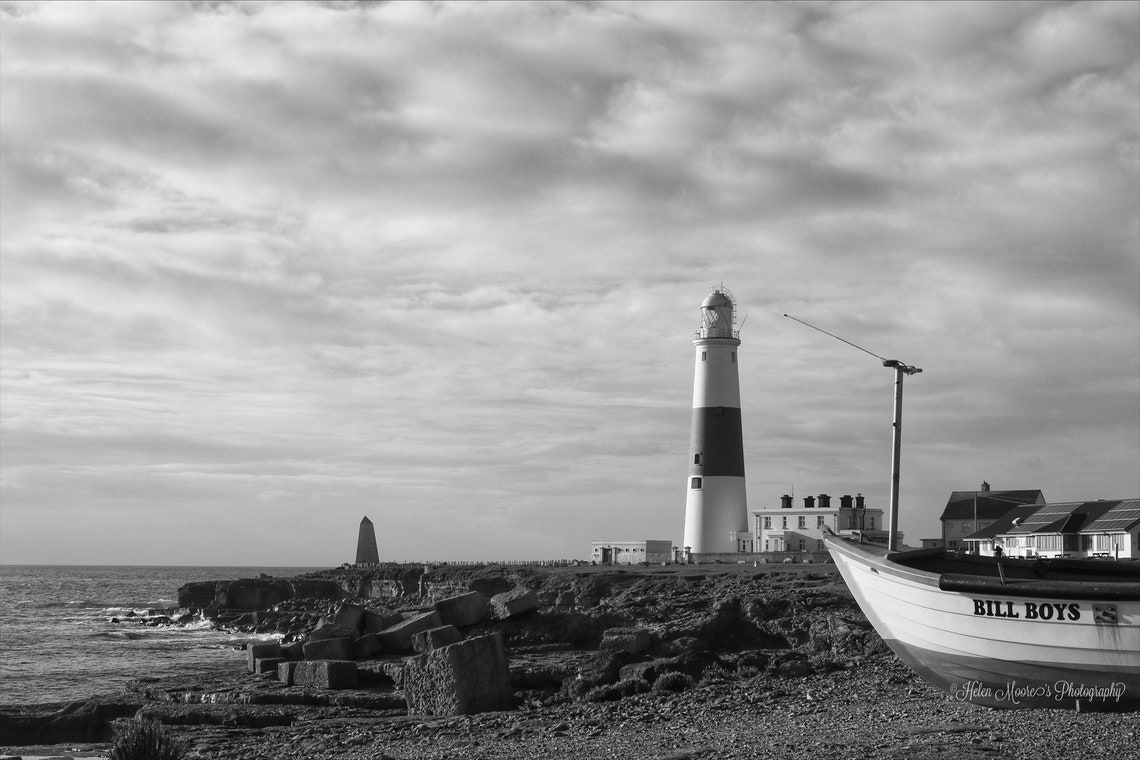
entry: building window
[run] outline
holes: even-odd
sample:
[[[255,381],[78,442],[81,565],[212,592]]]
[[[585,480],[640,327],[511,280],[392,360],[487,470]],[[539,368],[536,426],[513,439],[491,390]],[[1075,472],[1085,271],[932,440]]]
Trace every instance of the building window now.
[[[702,485],[702,479],[699,477],[693,477],[691,480],[691,488],[695,490],[701,489]]]
[[[826,520],[824,516],[817,516],[817,528],[821,528],[825,526]]]
[[[871,530],[875,530],[875,519],[872,515],[869,519],[870,520],[869,529]]]
[[[769,541],[765,539],[764,544],[764,551],[769,551]]]
[[[802,529],[806,529],[806,516],[800,516],[798,519],[798,528]]]
[[[771,529],[771,517],[766,515],[763,519],[763,525],[764,529]]]
[[[949,531],[954,529],[954,525],[953,521],[946,521],[945,526],[945,530]]]
[[[802,551],[806,551],[806,542],[804,539],[800,539],[799,542],[799,549],[802,553]]]
[[[788,527],[787,524],[787,518],[786,516],[781,518],[782,522],[782,528],[785,529]]]
[[[822,540],[817,540],[816,542],[817,546],[816,547],[816,551],[823,551],[824,549],[824,545]]]

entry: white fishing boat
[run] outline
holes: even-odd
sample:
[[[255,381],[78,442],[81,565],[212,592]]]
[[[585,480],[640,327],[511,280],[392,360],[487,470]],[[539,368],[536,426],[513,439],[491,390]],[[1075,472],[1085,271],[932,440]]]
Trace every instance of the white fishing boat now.
[[[1022,708],[1028,707],[1110,711],[1140,710],[1140,562],[1101,560],[1024,560],[958,554],[939,549],[892,552],[882,545],[866,544],[828,532],[823,538],[845,582],[868,619],[893,652],[925,680],[949,692],[952,698],[995,707]]]
[[[1140,561],[999,558],[956,554],[939,548],[897,552],[903,379],[923,372],[920,368],[884,357],[801,320],[785,315],[877,358],[895,371],[893,451],[886,547],[840,537],[828,530],[822,538],[857,603],[886,644],[921,677],[950,693],[955,699],[997,707],[1040,707],[1101,710],[1140,710]]]

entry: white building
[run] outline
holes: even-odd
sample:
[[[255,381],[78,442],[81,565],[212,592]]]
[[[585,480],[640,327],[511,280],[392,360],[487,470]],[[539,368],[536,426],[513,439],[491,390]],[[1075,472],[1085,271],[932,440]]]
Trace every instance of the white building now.
[[[804,497],[802,506],[793,506],[793,497],[785,494],[781,498],[781,507],[752,510],[754,542],[752,550],[756,552],[808,552],[825,551],[822,539],[823,528],[827,527],[836,533],[853,535],[860,532],[865,539],[884,544],[887,536],[883,509],[867,508],[862,494],[853,497],[845,494],[834,507],[828,494]]]
[[[620,541],[616,542],[596,541],[591,543],[592,560],[599,564],[656,564],[675,561],[672,540],[642,540],[640,541]]]
[[[993,545],[1001,546],[1007,557],[1098,557],[1122,559],[1140,558],[1140,499],[1045,504],[993,537]]]

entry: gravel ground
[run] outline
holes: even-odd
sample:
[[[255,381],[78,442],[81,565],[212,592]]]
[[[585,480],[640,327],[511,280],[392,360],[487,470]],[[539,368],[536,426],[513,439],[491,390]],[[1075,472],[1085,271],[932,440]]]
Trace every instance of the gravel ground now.
[[[448,719],[347,717],[305,719],[293,726],[258,729],[173,728],[192,748],[191,757],[231,760],[365,760],[542,760],[602,758],[645,758],[651,760],[774,758],[785,760],[888,758],[915,760],[992,758],[1037,760],[1140,757],[1140,715],[1127,713],[1083,713],[1055,710],[998,710],[958,702],[918,680],[895,658],[885,655],[855,669],[797,679],[773,680],[765,675],[741,681],[711,682],[678,694],[647,693],[608,703],[565,703]]]

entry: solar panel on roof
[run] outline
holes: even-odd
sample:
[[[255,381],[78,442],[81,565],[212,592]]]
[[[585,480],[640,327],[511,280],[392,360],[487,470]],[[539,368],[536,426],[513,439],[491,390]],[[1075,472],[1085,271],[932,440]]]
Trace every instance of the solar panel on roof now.
[[[1140,521],[1140,500],[1122,501],[1083,529],[1081,533],[1117,532],[1126,530]]]

